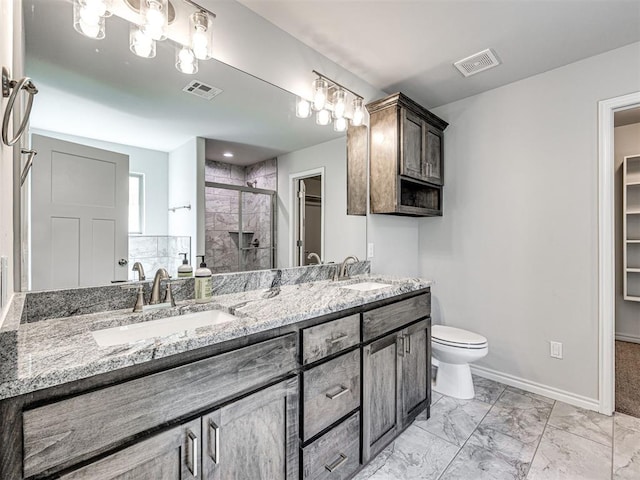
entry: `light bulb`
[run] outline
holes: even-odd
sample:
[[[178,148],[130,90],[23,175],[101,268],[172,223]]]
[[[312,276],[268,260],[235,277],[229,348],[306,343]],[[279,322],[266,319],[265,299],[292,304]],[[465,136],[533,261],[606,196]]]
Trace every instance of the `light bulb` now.
[[[190,45],[196,57],[201,60],[205,60],[212,57],[212,47],[213,43],[212,26],[212,19],[206,12],[202,11],[194,12],[190,17]]]
[[[192,50],[185,46],[178,50],[177,55],[176,64],[176,68],[181,72],[187,74],[193,74],[197,73],[198,69],[198,64],[194,54]]]
[[[150,37],[139,27],[135,25],[131,25],[130,34],[130,50],[138,56],[145,58],[153,58],[156,54],[156,42]]]
[[[93,6],[88,6],[84,1],[76,0],[73,5],[73,11],[74,29],[83,35],[93,39],[101,39],[105,37],[105,18],[99,14],[102,10]]]
[[[299,118],[308,118],[311,114],[311,107],[310,103],[306,100],[302,98],[298,98],[296,105],[296,116]]]
[[[357,126],[361,126],[364,122],[364,115],[363,98],[355,98],[353,101],[353,112],[352,125]]]
[[[142,0],[140,4],[140,13],[144,19],[144,33],[155,40],[163,40],[166,38],[166,34],[165,30],[168,22],[168,18],[167,14],[168,10],[168,5],[167,0]]]
[[[324,109],[320,110],[316,113],[316,123],[323,126],[329,124],[331,119],[331,114],[329,110]]]
[[[344,117],[341,117],[334,119],[333,126],[334,131],[339,132],[343,132],[347,129],[348,123],[347,119]]]
[[[334,106],[334,118],[343,118],[346,108],[346,92],[342,89],[338,89],[334,94],[333,102]]]
[[[107,1],[103,0],[84,0],[84,9],[88,10],[93,14],[99,16],[108,16],[108,5]]]
[[[313,83],[314,98],[313,105],[314,109],[318,111],[323,110],[327,100],[328,90],[328,82],[323,79],[319,77]]]

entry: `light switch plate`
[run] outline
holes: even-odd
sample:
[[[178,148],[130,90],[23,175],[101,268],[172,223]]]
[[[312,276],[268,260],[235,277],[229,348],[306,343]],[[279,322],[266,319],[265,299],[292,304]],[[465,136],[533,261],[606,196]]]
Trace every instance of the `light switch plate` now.
[[[368,243],[367,248],[367,257],[369,258],[373,258],[374,256],[374,243]]]
[[[562,359],[563,357],[563,346],[561,342],[550,341],[550,356],[553,358]]]

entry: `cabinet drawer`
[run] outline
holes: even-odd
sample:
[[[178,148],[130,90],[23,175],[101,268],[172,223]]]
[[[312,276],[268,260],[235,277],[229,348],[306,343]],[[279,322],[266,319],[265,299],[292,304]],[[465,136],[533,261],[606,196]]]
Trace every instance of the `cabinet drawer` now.
[[[407,324],[423,317],[429,316],[431,312],[431,300],[430,293],[426,293],[363,313],[363,341],[366,342],[381,336],[388,332],[398,329]]]
[[[360,318],[358,313],[350,316],[305,329],[302,332],[302,363],[306,365],[343,350],[350,347],[358,344],[360,339]]]
[[[360,429],[360,413],[356,413],[324,435],[303,449],[303,480],[342,480],[350,477],[359,467],[359,457],[360,447],[359,443]]]
[[[360,400],[360,350],[354,350],[321,365],[315,367],[303,373],[303,441],[306,441],[359,406]]]
[[[24,445],[24,475],[28,477],[59,466],[66,467],[112,448],[128,438],[170,421],[206,408],[296,369],[296,344],[295,333],[284,336],[172,369],[91,392],[26,411],[23,415]]]

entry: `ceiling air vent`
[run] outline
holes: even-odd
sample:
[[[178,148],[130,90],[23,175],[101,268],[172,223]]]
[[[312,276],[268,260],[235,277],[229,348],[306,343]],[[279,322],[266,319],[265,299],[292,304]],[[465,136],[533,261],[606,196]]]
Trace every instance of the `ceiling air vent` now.
[[[187,86],[183,88],[183,91],[197,96],[205,99],[210,100],[216,96],[223,92],[223,90],[196,80],[190,82]]]
[[[499,65],[501,63],[494,52],[490,49],[484,50],[454,63],[454,66],[466,77],[476,74]]]

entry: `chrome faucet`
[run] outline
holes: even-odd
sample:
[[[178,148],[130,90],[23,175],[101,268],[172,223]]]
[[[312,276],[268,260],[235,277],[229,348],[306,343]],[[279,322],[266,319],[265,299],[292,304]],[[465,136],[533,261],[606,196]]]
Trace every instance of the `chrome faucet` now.
[[[140,281],[144,281],[147,279],[146,278],[143,266],[139,261],[135,262],[131,270],[138,273],[138,280]]]
[[[310,260],[313,258],[315,258],[318,265],[322,265],[323,263],[318,254],[314,252],[312,252],[308,254],[307,259]]]
[[[335,281],[349,278],[347,274],[346,275],[346,270],[348,263],[352,263],[359,262],[358,258],[355,256],[347,256],[342,263],[339,269],[336,269],[333,280]]]
[[[155,305],[160,303],[160,286],[161,280],[168,280],[170,277],[166,269],[160,267],[156,272],[154,278],[149,305]],[[167,289],[169,292],[170,287],[168,284]]]

